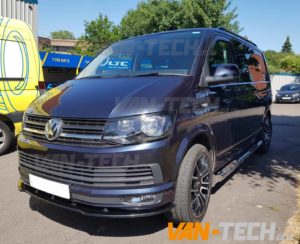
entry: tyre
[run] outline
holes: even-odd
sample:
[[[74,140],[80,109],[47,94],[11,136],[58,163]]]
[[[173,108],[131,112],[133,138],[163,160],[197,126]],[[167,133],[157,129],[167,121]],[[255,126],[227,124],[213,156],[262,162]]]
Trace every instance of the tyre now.
[[[196,144],[190,148],[186,154],[180,167],[177,181],[177,185],[175,195],[174,207],[169,214],[169,218],[176,223],[181,222],[200,222],[203,218],[206,212],[208,204],[210,197],[212,181],[212,165],[210,157],[207,148],[200,144]]]
[[[13,141],[14,135],[14,134],[8,126],[8,125],[3,122],[0,121],[0,155],[2,155],[8,151],[8,150],[11,146]]]
[[[261,136],[263,144],[258,148],[257,153],[264,154],[266,154],[269,150],[271,142],[272,136],[272,125],[271,116],[268,116],[264,119],[263,124],[262,134]]]

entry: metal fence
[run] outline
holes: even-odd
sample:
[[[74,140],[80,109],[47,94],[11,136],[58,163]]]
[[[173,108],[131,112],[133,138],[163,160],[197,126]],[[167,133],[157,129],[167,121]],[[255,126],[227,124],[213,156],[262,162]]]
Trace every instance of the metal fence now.
[[[280,74],[273,74],[275,75],[271,75],[272,92],[273,94],[273,101],[275,100],[275,96],[278,90],[283,86],[287,84],[294,83],[300,83],[300,75],[281,74]]]
[[[37,13],[38,9],[37,0],[0,0],[0,16],[5,17],[14,18],[25,22],[29,25],[30,25],[35,35],[37,36]]]

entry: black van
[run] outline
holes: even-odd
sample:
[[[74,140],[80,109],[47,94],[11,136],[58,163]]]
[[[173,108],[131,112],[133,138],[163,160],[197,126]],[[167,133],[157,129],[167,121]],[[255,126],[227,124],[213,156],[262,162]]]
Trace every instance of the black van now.
[[[50,203],[88,215],[111,217],[137,217],[148,216],[164,213],[170,213],[174,221],[200,221],[205,214],[209,200],[212,187],[231,173],[247,158],[254,152],[266,153],[269,149],[272,133],[271,113],[270,108],[272,98],[270,86],[270,79],[263,54],[255,44],[222,28],[179,30],[136,37],[116,43],[107,48],[82,71],[77,78],[53,89],[34,101],[25,113],[22,133],[18,138],[20,182],[19,189]]]

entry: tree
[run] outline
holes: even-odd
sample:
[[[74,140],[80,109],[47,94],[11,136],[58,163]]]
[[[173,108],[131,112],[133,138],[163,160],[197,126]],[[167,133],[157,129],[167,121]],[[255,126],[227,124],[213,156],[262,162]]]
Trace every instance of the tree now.
[[[278,52],[277,52],[273,50],[267,50],[265,53],[266,58],[268,63],[268,69],[270,73],[278,73],[282,71],[287,72],[283,70],[282,69],[281,64],[281,60],[285,58],[287,55],[286,53]]]
[[[241,29],[237,20],[236,8],[231,9],[231,0],[146,0],[140,2],[135,9],[129,10],[125,16],[123,17],[119,26],[110,21],[107,16],[100,14],[97,19],[89,22],[85,22],[85,34],[81,36],[75,48],[75,52],[85,55],[94,55],[108,45],[115,41],[139,35],[171,30],[186,28],[217,27],[221,26],[238,33]]]
[[[182,13],[180,9],[179,2],[174,0],[150,0],[146,2],[141,2],[137,5],[137,9],[133,10],[129,10],[126,15],[122,18],[120,26],[121,36],[123,38],[127,38],[133,36],[141,35],[155,32],[159,32],[169,30],[173,30],[182,27],[182,23],[181,16],[182,18]]]
[[[54,31],[50,33],[51,38],[54,39],[69,39],[74,40],[75,38],[74,34],[71,32],[67,30],[60,30],[58,31]]]
[[[292,53],[277,52],[272,50],[267,50],[265,53],[266,58],[268,63],[268,69],[270,73],[288,72],[289,73],[299,74],[300,72],[300,55],[296,55]]]
[[[101,14],[99,14],[98,18],[94,20],[89,22],[85,21],[85,34],[80,37],[75,48],[75,51],[83,55],[87,55],[94,56],[100,51],[110,44],[120,39],[119,31],[118,27],[114,25],[114,23],[109,20],[108,17]]]
[[[285,71],[293,73],[300,73],[300,56],[294,55],[290,55],[281,60],[281,66]]]
[[[50,52],[54,52],[55,51],[53,47],[53,46],[47,44],[43,44],[39,49],[39,51]]]
[[[292,44],[291,44],[289,36],[287,36],[286,40],[283,45],[282,48],[282,52],[285,53],[290,53],[294,52],[292,50]]]
[[[222,26],[237,33],[241,31],[237,19],[236,8],[230,11],[231,1],[225,0],[149,0],[145,2],[140,2],[135,10],[129,10],[122,20],[120,25],[121,37],[125,38],[138,35],[183,28],[217,27]]]
[[[237,20],[236,20],[238,16],[236,12],[237,8],[230,10],[231,5],[231,1],[223,0],[182,0],[181,2],[183,14],[183,27],[186,28],[211,27],[224,27],[234,32],[239,33],[241,29]]]

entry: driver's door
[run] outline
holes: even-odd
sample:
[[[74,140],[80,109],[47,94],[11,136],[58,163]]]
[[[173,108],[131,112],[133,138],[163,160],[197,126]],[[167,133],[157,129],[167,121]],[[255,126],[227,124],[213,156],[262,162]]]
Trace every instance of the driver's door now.
[[[240,113],[237,99],[239,91],[238,79],[237,81],[219,84],[213,84],[209,85],[209,101],[210,105],[213,109],[210,113],[210,125],[214,135],[216,143],[216,150],[217,160],[220,165],[221,166],[232,160],[238,153],[238,147],[236,147],[239,141],[238,132],[239,134],[239,123]],[[216,36],[210,47],[206,62],[206,76],[213,77],[217,67],[221,64],[230,64],[234,63],[233,52],[230,40],[223,36]]]

